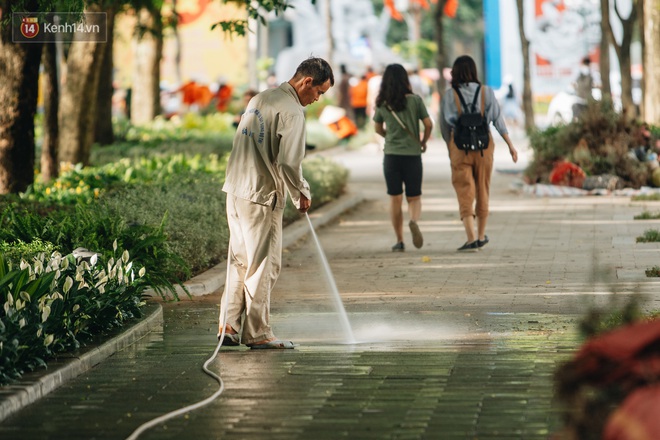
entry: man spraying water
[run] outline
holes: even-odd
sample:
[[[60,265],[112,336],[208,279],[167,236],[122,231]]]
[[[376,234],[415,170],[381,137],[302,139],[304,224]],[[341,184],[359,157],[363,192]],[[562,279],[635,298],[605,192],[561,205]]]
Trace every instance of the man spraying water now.
[[[236,346],[242,343],[254,349],[294,349],[292,341],[281,341],[276,338],[270,326],[270,296],[281,270],[282,240],[282,221],[287,191],[298,211],[306,213],[312,203],[309,185],[303,177],[301,164],[304,157],[306,133],[303,107],[315,102],[335,83],[331,66],[324,59],[311,57],[302,62],[291,79],[276,88],[266,90],[251,99],[238,126],[227,168],[223,189],[227,194],[227,217],[230,233],[227,277],[221,303],[219,337],[225,346]]]

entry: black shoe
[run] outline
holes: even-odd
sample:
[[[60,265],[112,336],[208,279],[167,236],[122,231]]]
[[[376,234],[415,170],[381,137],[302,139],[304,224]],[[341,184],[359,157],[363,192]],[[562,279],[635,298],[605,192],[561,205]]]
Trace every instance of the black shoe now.
[[[405,246],[403,242],[399,242],[392,246],[392,251],[395,252],[404,252],[405,250]]]
[[[489,239],[487,235],[485,235],[484,240],[477,240],[477,244],[480,249],[482,247],[489,243]]]
[[[457,251],[473,252],[477,252],[479,250],[478,241],[479,240],[476,240],[472,242],[466,242],[464,245],[457,249]]]
[[[240,344],[240,336],[237,334],[232,334],[226,333],[224,334],[224,338],[222,341],[222,346],[239,346]],[[222,335],[222,334],[218,333],[217,337],[220,342]]]
[[[411,220],[409,223],[409,227],[411,231],[414,246],[419,249],[423,246],[423,237],[419,228],[418,224],[414,221]]]

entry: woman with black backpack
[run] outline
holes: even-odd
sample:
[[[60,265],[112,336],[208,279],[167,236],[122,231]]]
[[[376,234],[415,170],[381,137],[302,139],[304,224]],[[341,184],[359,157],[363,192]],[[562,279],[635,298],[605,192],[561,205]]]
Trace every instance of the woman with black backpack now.
[[[457,195],[460,215],[468,240],[456,250],[475,252],[488,243],[489,239],[485,233],[489,210],[489,192],[493,163],[494,144],[489,128],[491,122],[508,146],[513,162],[517,162],[517,152],[510,139],[499,105],[491,88],[482,85],[478,79],[476,64],[471,57],[465,55],[457,58],[452,67],[451,89],[447,90],[442,98],[440,120],[440,124],[442,135],[448,146],[452,173],[452,183]],[[475,231],[475,215],[477,219],[477,227]]]

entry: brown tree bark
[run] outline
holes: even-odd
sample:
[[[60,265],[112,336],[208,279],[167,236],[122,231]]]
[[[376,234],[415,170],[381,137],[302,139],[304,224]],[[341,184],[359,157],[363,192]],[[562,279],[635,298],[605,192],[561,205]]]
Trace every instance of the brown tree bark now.
[[[437,86],[440,97],[442,97],[444,91],[447,85],[443,75],[443,69],[447,66],[446,53],[444,43],[444,28],[443,24],[444,10],[446,0],[438,0],[434,13],[435,33],[435,39],[437,47],[436,60],[436,66],[440,74],[437,82]]]
[[[524,21],[524,9],[523,0],[516,0],[518,15],[518,20],[519,32],[523,62],[523,86],[522,105],[525,118],[525,129],[527,133],[530,133],[536,129],[535,119],[534,115],[531,85],[530,62],[530,50],[529,52],[530,43],[525,34]]]
[[[59,161],[68,163],[88,165],[94,134],[97,101],[98,83],[106,44],[89,41],[75,41],[71,44],[67,58],[66,77],[62,89],[59,111],[59,124],[60,128],[59,147]],[[92,12],[101,11],[97,5],[92,5],[86,10]]]
[[[114,90],[113,81],[113,49],[114,27],[115,12],[114,8],[107,8],[107,41],[104,46],[103,60],[100,72],[97,95],[97,112],[95,120],[94,141],[101,145],[108,145],[114,143],[114,135],[112,121],[112,99]]]
[[[59,170],[58,153],[59,127],[58,123],[59,91],[56,54],[56,48],[55,44],[44,44],[42,62],[44,69],[44,78],[42,95],[44,100],[44,134],[41,152],[41,178],[43,182],[48,182],[58,176]]]
[[[625,20],[621,15],[615,2],[615,12],[622,25],[623,33],[621,43],[617,42],[610,22],[608,26],[609,35],[616,51],[619,62],[621,82],[621,99],[622,109],[628,117],[636,117],[634,103],[632,99],[631,55],[631,46],[635,24],[637,20],[639,5],[640,0],[632,0],[630,15]]]
[[[0,104],[0,164],[0,194],[24,192],[34,181],[35,150],[34,131],[34,117],[36,112],[39,68],[42,48],[42,44],[17,44],[12,42],[12,25],[0,26]],[[11,0],[0,0],[0,8],[5,15],[11,11]],[[37,1],[28,1],[24,10],[29,11],[37,11]],[[3,15],[2,19],[9,18]]]
[[[131,100],[131,122],[135,124],[144,124],[149,122],[161,113],[160,102],[160,62],[162,57],[163,35],[162,22],[160,12],[157,8],[142,8],[138,13],[138,30],[135,45],[135,61]]]
[[[660,126],[660,90],[660,0],[644,0],[644,40],[645,44],[644,51],[643,69],[644,81],[644,118],[646,122],[655,125]]]
[[[603,98],[611,99],[610,68],[611,70],[610,57],[610,43],[611,45],[609,30],[610,17],[609,10],[609,0],[600,0],[601,20],[601,30],[600,53],[599,67],[601,79],[601,89]]]

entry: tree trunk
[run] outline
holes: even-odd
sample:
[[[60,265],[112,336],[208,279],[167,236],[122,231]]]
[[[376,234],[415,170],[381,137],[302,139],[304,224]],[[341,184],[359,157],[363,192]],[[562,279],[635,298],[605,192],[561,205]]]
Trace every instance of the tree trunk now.
[[[150,10],[142,7],[138,13],[138,35],[135,44],[135,58],[131,100],[131,122],[135,124],[146,124],[160,114],[160,62],[162,57],[163,37],[160,11],[156,9]]]
[[[603,98],[611,99],[610,68],[611,70],[610,59],[610,44],[609,25],[610,21],[609,8],[609,0],[600,0],[601,20],[601,30],[600,53],[599,67],[601,79],[601,89]]]
[[[444,28],[443,24],[444,10],[446,0],[438,0],[434,14],[435,30],[435,40],[437,45],[436,62],[436,66],[439,72],[439,78],[437,81],[437,86],[440,98],[443,94],[443,93],[447,86],[446,82],[443,75],[443,70],[447,64],[444,42]]]
[[[645,121],[656,126],[660,126],[660,97],[660,0],[644,0],[644,39],[645,43],[644,60],[644,97]]]
[[[12,26],[3,24],[0,28],[0,104],[0,164],[0,194],[24,192],[34,181],[35,150],[34,131],[34,120],[37,104],[38,78],[42,44],[16,44],[12,42]],[[11,0],[0,0],[0,9],[8,15],[11,10]],[[36,11],[38,6],[34,0],[25,4],[25,11]]]
[[[67,60],[67,74],[66,81],[63,87],[60,104],[59,119],[60,130],[59,155],[60,161],[76,164],[88,165],[94,133],[99,75],[102,64],[105,44],[87,41],[79,41],[71,44]]]
[[[632,0],[631,9],[629,17],[624,19],[620,14],[615,2],[615,12],[622,24],[623,29],[621,43],[617,43],[610,23],[608,27],[609,34],[614,46],[619,60],[621,83],[621,97],[622,111],[630,118],[636,117],[635,107],[632,98],[631,58],[631,46],[633,35],[634,27],[637,20],[639,0]]]
[[[47,182],[57,177],[59,173],[58,160],[58,148],[59,128],[58,124],[59,88],[57,66],[56,48],[55,44],[44,44],[42,63],[44,67],[44,75],[45,79],[42,94],[44,98],[44,133],[43,142],[41,150],[41,178],[43,182]]]
[[[524,9],[523,0],[516,0],[518,15],[518,22],[521,47],[523,62],[523,89],[522,104],[525,117],[525,129],[527,133],[530,133],[536,129],[536,127],[533,106],[533,102],[531,86],[530,63],[530,55],[529,50],[530,42],[526,37],[524,25]]]
[[[101,68],[99,79],[97,95],[97,109],[94,141],[101,145],[108,145],[114,143],[114,137],[112,121],[112,99],[114,90],[113,83],[113,45],[115,12],[114,8],[107,8],[107,42],[104,46],[103,62]]]

